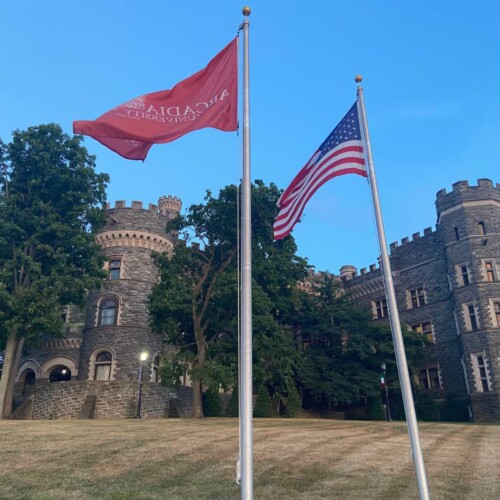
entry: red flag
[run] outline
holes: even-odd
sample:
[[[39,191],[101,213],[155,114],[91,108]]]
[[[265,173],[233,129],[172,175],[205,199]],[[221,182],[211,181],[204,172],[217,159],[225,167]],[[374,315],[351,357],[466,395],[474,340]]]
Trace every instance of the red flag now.
[[[148,94],[133,99],[112,109],[93,121],[74,121],[73,130],[76,134],[88,135],[125,158],[139,160],[144,160],[152,144],[170,142],[189,132],[210,126],[225,131],[234,131],[237,127],[237,38],[235,38],[200,71],[180,82],[171,89]]]
[[[355,103],[344,117],[296,176],[278,200],[279,213],[274,224],[274,239],[278,240],[286,237],[291,233],[295,225],[299,221],[307,202],[320,187],[328,181],[337,176],[352,173],[367,177],[363,143],[361,136],[357,103]]]

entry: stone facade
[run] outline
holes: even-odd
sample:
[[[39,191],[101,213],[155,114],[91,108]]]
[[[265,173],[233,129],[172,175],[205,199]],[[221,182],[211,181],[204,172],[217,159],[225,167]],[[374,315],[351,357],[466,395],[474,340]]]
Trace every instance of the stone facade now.
[[[436,194],[437,222],[436,229],[426,228],[422,235],[418,233],[390,245],[390,259],[401,322],[430,339],[431,344],[427,345],[417,381],[421,388],[434,394],[438,400],[453,396],[467,401],[474,420],[498,420],[500,416],[500,184],[494,185],[489,179],[478,179],[478,186],[470,186],[466,180],[455,183],[450,193],[443,189]],[[372,264],[368,271],[362,268],[360,273],[352,266],[343,266],[341,273],[344,288],[356,301],[371,308],[374,320],[387,321],[387,310],[382,272],[378,266]]]
[[[37,419],[66,418],[121,418],[134,417],[137,408],[140,353],[146,352],[150,355],[143,365],[142,417],[190,416],[190,387],[176,392],[161,386],[158,381],[157,366],[165,348],[160,337],[151,332],[147,307],[148,296],[157,280],[157,273],[151,257],[151,251],[170,251],[177,238],[176,234],[166,234],[166,222],[181,210],[181,201],[174,196],[161,197],[157,205],[150,204],[145,210],[141,202],[133,201],[130,207],[123,201],[117,201],[114,207],[107,205],[107,223],[96,236],[107,258],[106,267],[109,276],[101,289],[89,292],[88,306],[84,312],[70,305],[62,312],[65,322],[65,336],[57,339],[47,338],[41,347],[33,350],[22,359],[16,385],[16,404],[23,406],[17,414]]]
[[[16,388],[17,414],[19,418],[79,418],[133,417],[137,400],[137,381],[140,352],[147,351],[150,357],[144,364],[143,417],[191,416],[191,389],[185,386],[173,391],[159,385],[155,368],[165,348],[148,325],[147,298],[158,277],[151,259],[151,251],[170,251],[178,235],[165,233],[166,221],[180,211],[181,201],[174,197],[161,197],[158,204],[144,209],[141,202],[116,202],[114,207],[107,206],[108,221],[97,237],[108,258],[107,267],[109,276],[101,290],[90,292],[88,308],[84,312],[70,306],[64,310],[65,334],[63,338],[51,339],[22,359]],[[498,420],[500,416],[500,185],[481,178],[475,187],[464,181],[455,183],[451,192],[442,190],[437,193],[437,225],[390,245],[391,263],[401,321],[430,340],[420,367],[417,384],[440,400],[451,397],[466,401],[474,420]],[[343,266],[337,279],[352,298],[371,309],[375,321],[387,321],[388,312],[381,269],[375,264],[359,271],[353,266]],[[300,287],[307,290],[319,276],[312,274]]]

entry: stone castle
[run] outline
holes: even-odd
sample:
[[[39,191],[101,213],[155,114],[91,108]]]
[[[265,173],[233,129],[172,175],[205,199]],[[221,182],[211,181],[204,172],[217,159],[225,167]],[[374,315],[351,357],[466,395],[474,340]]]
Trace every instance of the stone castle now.
[[[96,236],[107,258],[106,266],[108,277],[101,289],[90,293],[88,306],[85,313],[70,305],[63,312],[65,332],[64,338],[50,339],[40,348],[33,349],[21,362],[16,385],[16,400],[22,403],[13,416],[37,418],[76,418],[131,417],[136,415],[139,361],[141,352],[149,353],[143,367],[142,416],[150,417],[171,416],[190,416],[191,396],[187,387],[180,390],[169,390],[158,383],[158,368],[165,347],[160,338],[151,332],[147,307],[148,296],[157,280],[157,273],[151,257],[151,251],[163,252],[171,250],[178,236],[165,233],[166,222],[181,211],[181,200],[175,197],[166,196],[159,199],[158,205],[150,204],[146,210],[141,202],[133,201],[130,207],[123,201],[117,201],[113,208],[107,205],[107,223]]]
[[[148,326],[147,297],[157,277],[150,255],[152,250],[161,251],[171,249],[177,236],[165,234],[165,222],[182,209],[180,199],[173,197],[161,197],[158,204],[144,209],[139,201],[129,207],[123,202],[116,202],[114,208],[107,207],[108,222],[97,237],[107,256],[108,279],[100,292],[92,292],[89,307],[85,315],[70,307],[65,310],[66,330],[64,338],[48,341],[44,347],[33,351],[21,361],[16,392],[20,404],[17,414],[26,418],[133,417],[137,398],[137,376],[140,351],[150,353],[146,363],[143,407],[145,416],[190,416],[189,387],[171,391],[158,383],[157,370],[164,347]],[[417,382],[421,389],[441,399],[452,396],[465,401],[473,420],[499,420],[500,413],[500,184],[480,178],[476,187],[465,181],[455,183],[451,192],[439,191],[436,198],[437,226],[390,245],[391,263],[401,321],[428,340]],[[372,264],[368,270],[343,265],[339,278],[345,291],[361,304],[371,309],[374,321],[387,321],[388,312],[381,269]],[[311,274],[311,281],[319,276]]]

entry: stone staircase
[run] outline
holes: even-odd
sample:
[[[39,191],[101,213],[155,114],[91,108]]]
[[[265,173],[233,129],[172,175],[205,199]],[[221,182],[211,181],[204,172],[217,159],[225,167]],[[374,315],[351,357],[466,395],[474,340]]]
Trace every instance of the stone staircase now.
[[[87,395],[81,408],[78,419],[94,419],[95,417],[96,403],[97,395]]]

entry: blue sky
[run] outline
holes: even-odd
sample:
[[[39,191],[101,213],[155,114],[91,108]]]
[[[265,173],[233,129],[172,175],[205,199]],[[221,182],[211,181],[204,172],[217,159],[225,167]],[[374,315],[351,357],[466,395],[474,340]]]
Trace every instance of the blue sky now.
[[[500,31],[498,27],[500,4],[494,1],[463,2],[446,0],[413,2],[348,0],[303,2],[254,0],[251,4],[250,36],[252,176],[285,187],[355,101],[354,75],[362,73],[374,158],[388,243],[435,225],[435,192],[465,178],[475,185],[477,177],[500,182]],[[3,77],[0,86],[0,137],[8,142],[12,130],[55,121],[71,134],[73,120],[92,119],[132,97],[168,88],[205,66],[234,36],[242,19],[243,2],[220,0],[216,2],[153,0],[139,2],[90,0],[84,2],[20,0],[3,5],[1,37]],[[153,202],[166,193],[181,197],[185,206],[202,201],[206,188],[215,192],[241,177],[241,137],[209,129],[192,133],[170,144],[153,146],[144,164],[121,158],[88,137],[84,144],[97,158],[98,169],[110,173],[109,202],[119,200]],[[302,222],[293,230],[300,252],[317,269],[337,272],[344,263],[364,268],[375,262],[379,253],[367,181],[358,176],[343,176],[323,186],[309,202]]]

